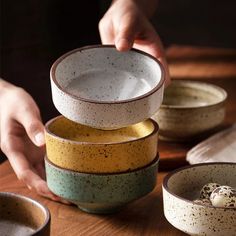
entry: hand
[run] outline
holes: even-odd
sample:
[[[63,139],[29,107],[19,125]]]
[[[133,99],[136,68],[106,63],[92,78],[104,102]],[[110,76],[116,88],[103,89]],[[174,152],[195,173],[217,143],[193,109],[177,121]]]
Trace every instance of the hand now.
[[[150,54],[155,57],[162,62],[166,73],[166,79],[165,84],[168,85],[170,81],[168,66],[166,61],[164,49],[160,38],[152,25],[145,14],[143,9],[142,12],[141,6],[136,3],[138,1],[130,0],[118,0],[113,2],[113,3],[100,21],[99,24],[99,28],[101,39],[103,44],[115,44],[117,50],[122,51],[127,51],[133,47],[146,52]]]
[[[18,178],[26,184],[30,189],[34,189],[38,194],[57,201],[61,201],[59,197],[55,196],[49,189],[45,181],[44,157],[45,153],[44,127],[41,121],[39,109],[30,95],[25,91],[22,88],[16,87],[0,79],[0,86],[1,90],[0,99],[0,127],[1,149],[7,157]]]

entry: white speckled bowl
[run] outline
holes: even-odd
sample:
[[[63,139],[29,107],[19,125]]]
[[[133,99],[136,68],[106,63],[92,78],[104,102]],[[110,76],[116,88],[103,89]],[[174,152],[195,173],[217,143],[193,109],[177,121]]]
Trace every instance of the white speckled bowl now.
[[[78,123],[101,129],[114,129],[123,127],[140,122],[152,116],[158,109],[162,103],[164,86],[164,71],[161,64],[153,57],[143,52],[133,49],[127,52],[118,52],[114,46],[103,46],[99,45],[76,49],[67,53],[58,59],[53,65],[50,72],[52,92],[52,98],[55,106],[61,114],[69,119]]]
[[[221,236],[225,235],[230,236],[236,236],[236,209],[230,208],[225,208],[201,205],[193,202],[193,200],[199,197],[200,190],[206,183],[213,182],[234,187],[236,186],[236,163],[206,163],[204,164],[198,164],[181,168],[169,173],[165,178],[163,182],[163,190],[164,212],[166,219],[175,227],[182,231],[191,235],[208,235]]]
[[[159,124],[160,130],[160,139],[174,141],[188,141],[193,138],[197,138],[206,134],[221,124],[224,119],[225,113],[225,101],[227,97],[227,94],[225,90],[215,85],[203,82],[186,80],[173,80],[170,86],[165,91],[163,103],[157,113],[152,117]]]

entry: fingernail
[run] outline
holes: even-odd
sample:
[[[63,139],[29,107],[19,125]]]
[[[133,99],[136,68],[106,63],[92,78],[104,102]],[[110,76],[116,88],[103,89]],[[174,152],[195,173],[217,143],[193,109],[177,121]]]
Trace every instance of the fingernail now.
[[[31,186],[27,185],[28,189],[31,190],[33,188]]]
[[[45,144],[45,140],[44,133],[40,132],[36,134],[35,137],[35,141],[38,146],[41,146]]]
[[[125,51],[130,49],[131,47],[130,43],[127,39],[123,38],[119,39],[118,39],[116,44],[116,48],[121,51]]]

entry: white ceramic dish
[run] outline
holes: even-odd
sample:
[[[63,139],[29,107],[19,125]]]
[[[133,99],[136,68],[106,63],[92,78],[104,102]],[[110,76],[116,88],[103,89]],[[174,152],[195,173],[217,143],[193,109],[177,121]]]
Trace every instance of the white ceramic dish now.
[[[161,64],[153,57],[143,52],[133,49],[127,52],[118,52],[114,46],[103,46],[99,45],[76,49],[67,53],[61,57],[53,64],[50,74],[51,78],[52,96],[54,104],[60,113],[69,119],[82,124],[102,129],[114,129],[123,127],[140,122],[152,116],[158,109],[162,103],[164,86],[164,71]]]
[[[186,80],[173,80],[170,86],[165,91],[163,103],[157,113],[152,117],[159,124],[160,130],[160,139],[179,141],[186,141],[199,136],[203,136],[221,124],[224,119],[225,113],[225,101],[227,97],[227,94],[225,90],[215,85],[203,82]]]
[[[206,164],[198,164],[181,168],[170,173],[166,176],[163,182],[163,190],[164,212],[166,218],[173,226],[186,233],[192,235],[204,235],[225,236],[223,235],[231,236],[235,236],[236,230],[236,208],[228,208],[208,206],[195,203],[192,201],[199,197],[201,188],[207,183],[218,183],[221,185],[226,185],[234,187],[236,186],[236,163],[208,163]]]

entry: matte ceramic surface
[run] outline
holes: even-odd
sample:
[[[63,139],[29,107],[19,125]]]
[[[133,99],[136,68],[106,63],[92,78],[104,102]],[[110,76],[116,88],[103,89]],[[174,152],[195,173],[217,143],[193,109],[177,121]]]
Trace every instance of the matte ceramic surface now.
[[[80,48],[67,53],[61,57],[53,64],[50,74],[51,78],[52,96],[54,104],[60,113],[69,119],[82,124],[97,128],[106,129],[114,129],[123,127],[140,122],[152,116],[160,106],[163,98],[164,82],[164,74],[161,64],[153,57],[143,52],[134,49],[127,52],[118,52],[114,46],[97,46]]]
[[[46,158],[45,159],[46,169],[47,183],[51,191],[57,195],[67,200],[76,204],[82,210],[92,213],[110,213],[116,211],[128,203],[144,196],[154,189],[156,182],[158,163],[158,157],[150,165],[135,171],[125,172],[117,174],[92,174],[76,172],[57,167]]]
[[[157,154],[158,127],[155,121],[150,119],[134,125],[116,130],[99,130],[73,122],[61,116],[54,118],[46,124],[46,149],[49,160],[61,167],[77,171],[91,173],[111,173],[137,169],[146,165],[153,161]]]
[[[222,185],[236,186],[236,163],[209,163],[207,164],[197,164],[176,170],[166,176],[163,183],[163,190],[164,212],[166,219],[175,227],[188,234],[193,235],[235,236],[236,230],[236,209],[228,208],[220,208],[198,204],[193,202],[193,200],[199,198],[201,188],[207,183],[214,182],[218,183]]]
[[[223,89],[214,85],[196,81],[174,80],[171,84],[165,91],[163,102],[159,111],[152,117],[159,124],[160,130],[160,138],[168,140],[182,141],[189,140],[189,138],[201,135],[211,130],[221,124],[224,119],[225,113],[225,102],[227,95]]]
[[[42,205],[34,200],[17,194],[5,192],[0,192],[0,236],[25,236],[29,235],[40,236],[50,236],[50,214],[47,208]]]

